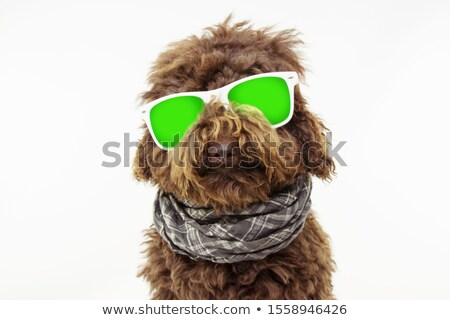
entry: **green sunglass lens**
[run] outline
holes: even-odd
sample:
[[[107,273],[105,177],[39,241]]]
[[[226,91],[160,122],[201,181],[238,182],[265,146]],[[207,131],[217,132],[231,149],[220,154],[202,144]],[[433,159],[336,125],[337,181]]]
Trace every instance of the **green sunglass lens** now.
[[[194,96],[180,96],[163,101],[152,108],[150,112],[150,120],[153,132],[157,141],[164,147],[168,148],[175,147],[190,127],[191,125],[195,123],[199,114],[204,110],[204,103],[202,99]]]
[[[229,92],[228,97],[229,101],[241,104],[249,105],[258,108],[266,117],[273,126],[281,123],[289,117],[291,100],[288,85],[284,79],[277,77],[263,77],[246,81],[236,86]]]

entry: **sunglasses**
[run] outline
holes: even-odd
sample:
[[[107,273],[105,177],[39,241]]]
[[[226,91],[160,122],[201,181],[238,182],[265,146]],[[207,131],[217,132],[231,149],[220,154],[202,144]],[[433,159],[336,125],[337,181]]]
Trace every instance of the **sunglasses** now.
[[[139,108],[143,118],[156,144],[162,149],[168,150],[176,146],[192,125],[196,123],[200,115],[204,110],[207,103],[216,98],[220,101],[242,105],[248,105],[259,109],[269,122],[273,128],[277,128],[289,122],[293,115],[294,103],[294,88],[299,82],[298,73],[290,72],[273,72],[260,74],[247,77],[231,83],[221,88],[209,91],[186,92],[173,94],[157,99]]]

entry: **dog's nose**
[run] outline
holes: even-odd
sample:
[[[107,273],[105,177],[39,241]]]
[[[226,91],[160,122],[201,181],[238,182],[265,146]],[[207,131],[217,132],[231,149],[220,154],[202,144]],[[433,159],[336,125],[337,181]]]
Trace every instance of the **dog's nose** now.
[[[211,157],[216,157],[227,158],[232,156],[232,152],[233,152],[232,148],[229,143],[216,143],[215,145],[210,147],[210,151],[209,153]]]
[[[208,147],[206,151],[207,151],[208,160],[214,162],[224,164],[231,164],[238,160],[237,158],[238,156],[239,145],[238,141],[224,140],[226,141],[213,142],[209,143]]]

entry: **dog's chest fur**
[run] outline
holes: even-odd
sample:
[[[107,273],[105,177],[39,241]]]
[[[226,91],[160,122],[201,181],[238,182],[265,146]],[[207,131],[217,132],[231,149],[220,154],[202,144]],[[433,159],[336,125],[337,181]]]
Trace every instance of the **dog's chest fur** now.
[[[288,247],[259,261],[250,261],[231,264],[217,264],[207,261],[194,261],[187,257],[174,253],[167,244],[153,228],[148,231],[149,239],[147,253],[147,261],[139,273],[151,284],[152,299],[322,299],[333,299],[331,277],[334,267],[328,238],[311,212],[308,217],[303,231]]]

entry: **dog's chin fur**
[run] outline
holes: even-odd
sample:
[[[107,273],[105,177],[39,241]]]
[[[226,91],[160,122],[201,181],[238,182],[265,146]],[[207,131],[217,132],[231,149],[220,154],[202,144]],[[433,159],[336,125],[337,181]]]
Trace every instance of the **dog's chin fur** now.
[[[296,86],[294,101],[294,114],[288,124],[274,130],[258,110],[250,106],[225,105],[220,101],[212,101],[207,104],[197,123],[190,128],[177,147],[171,150],[163,150],[156,146],[147,128],[139,145],[133,167],[133,173],[137,180],[153,183],[166,192],[172,193],[180,199],[186,199],[200,206],[212,206],[217,212],[228,211],[238,213],[253,203],[267,201],[272,193],[278,191],[295,182],[299,175],[306,174],[329,180],[334,172],[334,163],[326,152],[327,144],[323,124],[307,107],[306,102]],[[334,268],[327,237],[311,213],[300,236],[286,248],[262,260],[231,264],[217,264],[207,261],[194,261],[173,252],[152,227],[148,232],[147,261],[139,273],[151,284],[153,299],[332,299],[331,274]],[[210,29],[201,37],[192,37],[174,44],[158,58],[149,77],[151,89],[143,94],[143,102],[148,102],[171,93],[215,89],[252,74],[279,71],[296,71],[301,77],[304,71],[293,48],[300,43],[292,30],[273,33],[270,29],[254,30],[244,22],[230,26],[228,18],[224,23]],[[243,160],[246,165],[226,167],[209,168],[204,162],[207,157],[207,146],[210,141],[232,142],[239,146],[239,160]]]
[[[253,203],[258,202],[267,201],[271,188],[266,178],[265,174],[260,171],[255,169],[249,170],[236,169],[234,170],[224,170],[221,172],[211,172],[204,179],[200,179],[201,190],[195,198],[191,196],[188,199],[195,203],[206,206],[212,206],[219,213],[227,210],[237,212],[244,210]]]

